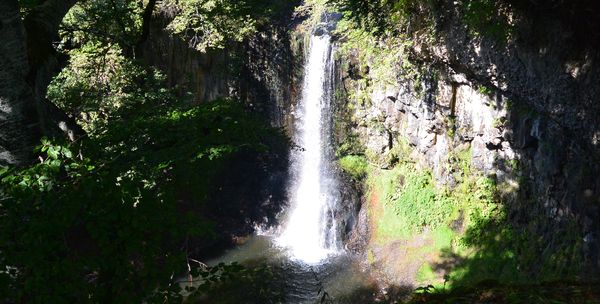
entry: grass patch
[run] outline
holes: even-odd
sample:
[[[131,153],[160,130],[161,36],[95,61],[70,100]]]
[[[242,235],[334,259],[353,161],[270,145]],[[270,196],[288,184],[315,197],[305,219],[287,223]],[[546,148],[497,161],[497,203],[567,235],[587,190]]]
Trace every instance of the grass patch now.
[[[406,224],[402,220],[395,212],[395,210],[388,205],[384,204],[383,207],[383,211],[381,215],[377,220],[376,231],[375,233],[377,242],[381,244],[391,241],[399,239],[407,239],[412,235],[409,229],[407,229]]]
[[[377,242],[384,242],[396,239],[405,239],[423,232],[426,228],[440,234],[440,238],[449,234],[444,229],[438,231],[438,228],[447,226],[451,217],[455,212],[456,204],[442,191],[436,189],[431,173],[426,170],[418,170],[414,164],[405,162],[397,165],[391,170],[383,170],[369,177],[370,189],[375,192],[381,204],[381,212],[377,218],[376,235]]]
[[[432,232],[432,237],[435,250],[439,251],[445,248],[449,248],[452,244],[453,239],[454,239],[456,234],[453,230],[448,227],[441,227]]]
[[[438,277],[434,271],[429,263],[425,262],[419,269],[417,273],[416,278],[417,282],[422,283],[429,282],[436,279]]]

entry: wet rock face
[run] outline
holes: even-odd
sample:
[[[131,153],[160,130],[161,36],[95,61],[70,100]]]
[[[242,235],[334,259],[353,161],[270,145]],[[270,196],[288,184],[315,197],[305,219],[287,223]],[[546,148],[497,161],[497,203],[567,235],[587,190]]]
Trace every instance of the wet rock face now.
[[[338,171],[340,206],[339,213],[336,217],[341,223],[339,227],[344,242],[344,246],[347,251],[353,254],[361,254],[367,244],[369,236],[368,226],[367,209],[363,207],[363,191],[358,183],[346,174]]]
[[[425,73],[435,73],[437,77],[421,77],[435,80],[419,85],[425,87],[418,93],[411,79],[371,90],[369,103],[354,110],[356,124],[353,131],[372,154],[385,156],[391,148],[390,139],[404,138],[414,149],[413,156],[423,165],[430,168],[438,184],[452,187],[455,182],[449,169],[449,158],[452,154],[470,148],[472,167],[495,179],[498,185],[511,185],[511,193],[505,193],[510,217],[515,228],[530,231],[542,237],[548,245],[550,251],[576,245],[557,241],[555,235],[567,233],[567,228],[583,244],[582,261],[586,272],[597,273],[600,268],[600,175],[600,102],[596,102],[600,94],[600,56],[596,50],[590,49],[571,53],[568,34],[558,25],[547,24],[547,45],[534,45],[522,38],[505,45],[487,39],[473,39],[455,16],[446,16],[439,24],[441,40],[432,46],[416,41],[415,56],[433,67]],[[348,91],[353,89],[352,59],[347,57],[349,69],[340,72],[339,88]],[[533,31],[530,35],[542,35]]]
[[[585,47],[586,42],[577,40],[577,36],[557,20],[543,20],[543,32],[531,22],[524,24],[519,38],[505,46],[487,39],[472,41],[458,25],[457,15],[443,23],[442,40],[435,53],[435,60],[445,61],[450,69],[463,71],[471,79],[490,84],[498,89],[513,104],[508,109],[504,138],[518,153],[522,176],[528,180],[521,183],[535,203],[536,209],[518,206],[523,211],[532,211],[533,217],[546,217],[551,224],[539,227],[539,233],[550,240],[552,234],[562,231],[562,225],[569,221],[575,223],[578,237],[585,244],[583,260],[589,267],[585,270],[596,271],[600,269],[599,242],[586,239],[586,235],[597,235],[600,230],[600,178],[594,172],[600,172],[600,147],[597,140],[600,128],[600,105],[597,101],[600,92],[599,55],[597,48]]]
[[[316,25],[315,29],[313,31],[313,35],[317,36],[321,36],[327,34],[331,34],[336,27],[336,23],[342,18],[342,14],[338,13],[324,13],[321,17],[320,23]]]

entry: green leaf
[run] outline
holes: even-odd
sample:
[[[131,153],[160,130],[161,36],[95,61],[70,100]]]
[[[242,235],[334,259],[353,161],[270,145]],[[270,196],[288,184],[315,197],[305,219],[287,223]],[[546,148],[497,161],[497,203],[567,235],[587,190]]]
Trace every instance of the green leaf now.
[[[49,146],[47,152],[48,157],[52,159],[57,159],[59,154],[59,151],[53,146]]]
[[[71,151],[67,148],[63,147],[62,150],[63,155],[67,158],[72,158],[72,156],[73,156]]]

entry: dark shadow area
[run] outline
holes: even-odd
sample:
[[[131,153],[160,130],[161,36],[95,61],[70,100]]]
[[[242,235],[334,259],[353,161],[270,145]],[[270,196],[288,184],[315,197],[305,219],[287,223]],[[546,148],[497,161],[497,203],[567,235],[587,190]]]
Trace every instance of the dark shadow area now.
[[[213,239],[199,239],[192,242],[191,246],[197,254],[203,258],[209,258],[217,256],[225,249],[235,246],[239,237],[243,238],[252,233],[257,226],[272,227],[278,224],[276,216],[286,207],[289,171],[289,146],[286,142],[272,137],[269,145],[270,149],[269,153],[259,153],[250,149],[240,151],[230,158],[211,183],[210,190],[206,199],[206,203],[199,212],[215,223],[215,228],[218,232]]]
[[[465,303],[474,304],[511,303],[571,303],[575,304],[586,303],[598,303],[600,296],[600,292],[597,287],[597,283],[585,283],[564,281],[558,282],[539,284],[529,284],[509,285],[501,284],[496,281],[483,281],[472,286],[466,287],[455,288],[450,291],[437,291],[430,287],[422,289],[420,293],[416,294],[408,303],[414,304],[423,303]]]
[[[60,146],[45,140],[38,152],[40,163],[30,167],[5,169],[1,173],[2,224],[0,232],[3,246],[1,260],[4,269],[15,269],[12,273],[0,272],[0,292],[8,303],[33,302],[135,302],[160,292],[177,298],[178,291],[172,281],[191,270],[185,268],[192,259],[198,260],[231,243],[234,236],[251,232],[255,223],[275,216],[284,200],[279,190],[286,178],[288,147],[287,138],[280,129],[271,128],[259,115],[253,115],[241,103],[229,100],[219,100],[198,106],[182,105],[176,101],[162,107],[138,107],[134,115],[121,120],[114,120],[99,134],[75,144]]]

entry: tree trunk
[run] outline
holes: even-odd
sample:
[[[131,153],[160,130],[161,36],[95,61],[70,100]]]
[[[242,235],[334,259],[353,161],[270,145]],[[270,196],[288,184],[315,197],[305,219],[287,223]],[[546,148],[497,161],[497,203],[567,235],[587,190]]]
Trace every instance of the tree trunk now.
[[[64,16],[77,0],[48,0],[31,11],[23,23],[19,11],[18,0],[0,0],[0,36],[2,40],[0,46],[0,165],[23,165],[32,162],[32,151],[42,135],[57,136],[67,132],[72,139],[76,133],[80,133],[80,128],[61,111],[45,99],[47,87],[53,77],[58,71],[58,65],[52,43],[58,39],[58,29]]]
[[[135,46],[135,53],[136,57],[142,59],[144,55],[143,53],[145,44],[150,34],[150,28],[154,11],[156,6],[157,0],[150,0],[146,6],[142,15],[142,32],[140,37]]]

